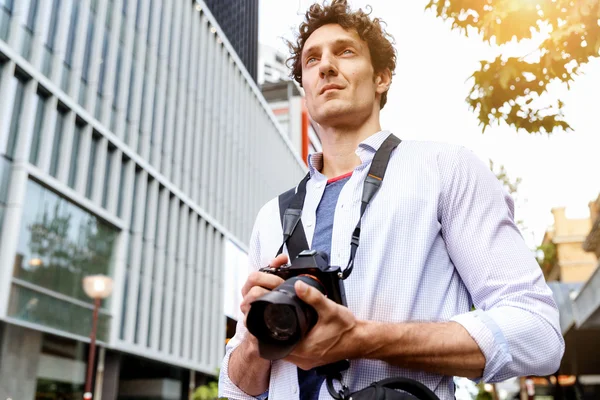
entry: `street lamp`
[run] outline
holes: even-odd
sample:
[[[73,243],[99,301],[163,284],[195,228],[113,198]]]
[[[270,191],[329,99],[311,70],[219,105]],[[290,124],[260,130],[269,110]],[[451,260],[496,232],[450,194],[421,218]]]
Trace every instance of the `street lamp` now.
[[[85,292],[90,298],[94,299],[94,306],[92,328],[90,336],[90,344],[88,360],[88,364],[84,394],[83,399],[88,400],[92,399],[91,389],[93,368],[94,365],[97,323],[101,300],[107,297],[111,294],[113,286],[113,281],[110,277],[102,275],[91,275],[83,278],[83,287]]]

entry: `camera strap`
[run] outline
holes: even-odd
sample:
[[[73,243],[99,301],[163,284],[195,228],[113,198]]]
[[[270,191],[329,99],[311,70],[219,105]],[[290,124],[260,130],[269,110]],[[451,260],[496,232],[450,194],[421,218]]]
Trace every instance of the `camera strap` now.
[[[297,192],[294,187],[279,196],[280,217],[283,231],[283,242],[277,254],[281,254],[286,244],[291,262],[301,251],[309,249],[302,223],[300,223],[302,210],[306,195],[306,185],[310,177],[310,172],[303,179],[298,186]],[[363,185],[360,216],[357,224],[352,234],[350,258],[347,266],[340,278],[345,280],[351,274],[354,264],[354,260],[359,244],[362,218],[368,205],[381,186],[392,152],[402,141],[391,133],[376,152]]]
[[[307,182],[310,178],[310,173],[308,173],[299,184],[298,191],[301,191],[305,194],[301,197],[296,195],[295,187],[289,190],[279,196],[279,202],[280,216],[283,232],[283,242],[277,254],[278,255],[283,252],[284,245],[287,245],[288,253],[290,262],[297,257],[299,253],[310,248],[307,242],[302,223],[299,223],[301,219],[302,210],[306,193],[306,186]]]

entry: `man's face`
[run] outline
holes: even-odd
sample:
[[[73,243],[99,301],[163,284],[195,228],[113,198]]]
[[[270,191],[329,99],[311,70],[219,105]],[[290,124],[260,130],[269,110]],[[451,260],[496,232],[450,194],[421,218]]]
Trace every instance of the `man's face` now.
[[[336,24],[329,24],[321,27],[313,32],[306,41],[302,53],[302,85],[305,91],[307,108],[313,119],[318,123],[324,126],[352,124],[369,116],[375,108],[379,109],[379,99],[375,97],[381,88],[380,79],[375,77],[368,46],[366,42],[362,40],[354,30],[347,30]]]

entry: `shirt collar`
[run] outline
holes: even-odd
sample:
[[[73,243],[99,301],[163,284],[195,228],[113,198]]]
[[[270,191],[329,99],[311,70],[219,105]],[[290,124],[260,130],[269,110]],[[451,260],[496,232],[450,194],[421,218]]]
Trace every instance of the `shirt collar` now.
[[[382,130],[370,136],[362,142],[359,145],[355,152],[360,159],[362,164],[366,164],[372,160],[376,152],[391,133],[389,130]],[[320,175],[323,165],[323,152],[308,154],[308,164],[311,177],[314,177],[315,174]]]

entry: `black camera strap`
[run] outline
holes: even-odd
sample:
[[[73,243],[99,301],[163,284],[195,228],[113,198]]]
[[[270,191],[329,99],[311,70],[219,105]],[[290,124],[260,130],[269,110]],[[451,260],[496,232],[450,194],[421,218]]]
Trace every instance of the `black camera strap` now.
[[[279,196],[280,217],[283,231],[283,242],[277,254],[281,254],[286,244],[291,262],[300,252],[309,248],[301,221],[302,210],[306,195],[306,185],[311,175],[307,174],[299,184],[297,191],[293,188]],[[357,224],[352,234],[350,258],[347,266],[340,278],[345,280],[351,274],[354,264],[354,260],[359,244],[362,218],[368,205],[381,186],[389,161],[392,152],[402,141],[391,133],[382,144],[375,154],[363,186],[360,216]]]
[[[301,218],[302,210],[306,193],[306,186],[307,182],[310,178],[310,173],[308,173],[299,184],[298,191],[302,191],[305,194],[301,197],[296,195],[295,187],[289,190],[279,196],[279,202],[280,216],[283,232],[283,242],[277,254],[278,255],[283,252],[284,245],[287,245],[288,253],[290,262],[297,257],[299,253],[310,248],[307,242],[302,223],[299,223]]]
[[[306,195],[306,185],[311,176],[309,172],[298,185],[297,192],[294,187],[279,196],[280,217],[283,231],[283,242],[277,254],[282,254],[284,246],[287,246],[288,253],[290,261],[296,258],[299,253],[310,248],[307,241],[301,220],[302,211]],[[383,180],[393,150],[400,144],[401,140],[391,133],[382,144],[375,154],[363,186],[360,215],[358,222],[352,234],[350,258],[346,269],[339,275],[342,280],[348,279],[353,269],[355,256],[359,245],[362,219],[368,205],[379,189]],[[349,388],[343,384],[341,372],[349,368],[349,360],[342,360],[338,362],[323,366],[318,368],[318,374],[326,376],[327,390],[334,399],[346,399],[350,398]],[[334,388],[333,381],[340,382],[342,390],[338,391]]]

